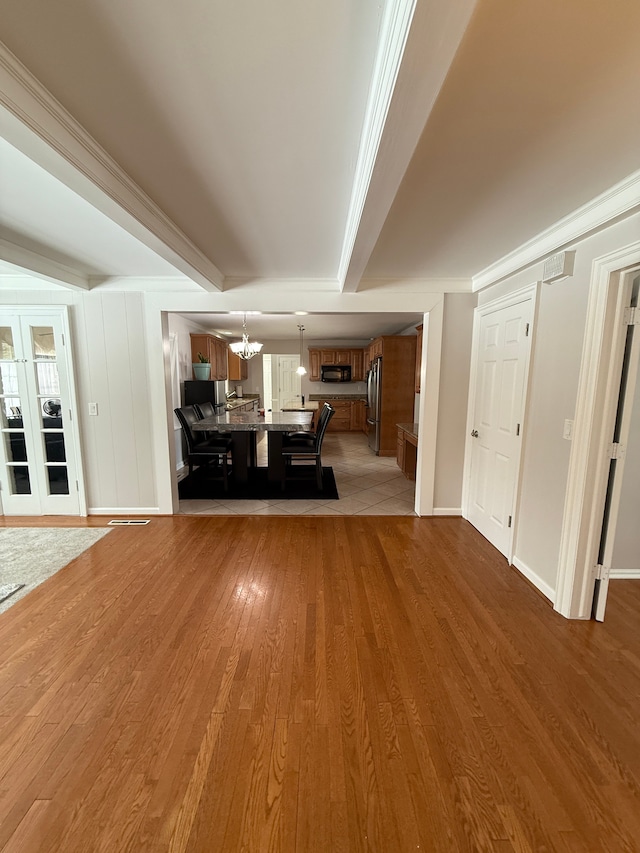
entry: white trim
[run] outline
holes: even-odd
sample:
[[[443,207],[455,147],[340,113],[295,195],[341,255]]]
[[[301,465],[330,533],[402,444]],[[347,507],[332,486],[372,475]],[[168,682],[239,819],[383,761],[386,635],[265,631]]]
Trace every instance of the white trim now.
[[[462,511],[461,507],[449,508],[444,507],[440,508],[433,508],[433,516],[458,516],[458,517],[462,515]]]
[[[88,511],[88,515],[146,515],[153,514],[157,515],[161,514],[159,507],[90,507]]]
[[[338,280],[344,288],[368,192],[391,102],[417,0],[389,0],[385,5],[374,70],[356,165],[338,270]]]
[[[640,263],[640,241],[593,261],[571,448],[559,556],[555,609],[567,618],[587,619],[590,615],[593,597],[594,568],[600,535],[606,485],[606,424],[612,422],[619,389],[611,380],[620,357],[620,345],[612,346],[615,341],[614,326],[623,321],[623,288],[618,286],[622,272]]]
[[[613,579],[640,579],[640,568],[624,568],[622,569],[612,569],[609,576],[610,580]]]
[[[439,302],[423,316],[423,340],[421,366],[422,377],[419,407],[419,417],[420,429],[418,435],[415,499],[414,508],[417,516],[432,516],[434,502],[438,415],[444,311],[444,295]]]
[[[206,290],[222,289],[223,275],[217,268],[165,214],[14,55],[0,41],[0,105],[6,109],[0,111],[0,129],[7,140],[57,177],[79,194]]]
[[[385,15],[381,28],[375,65],[360,143],[337,277],[343,292],[356,292],[373,251],[430,114],[441,90],[476,4],[476,0],[431,0],[427,3],[414,0],[391,0],[385,4]]]
[[[529,567],[521,560],[515,556],[511,564],[546,597],[549,601],[553,603],[555,599],[555,590],[547,583],[543,580]]]
[[[497,282],[532,264],[542,260],[547,256],[570,245],[575,241],[609,226],[614,219],[631,214],[640,207],[640,171],[637,171],[526,242],[474,276],[472,280],[472,290],[476,292]]]
[[[512,515],[512,524],[506,557],[510,563],[516,547],[516,533],[520,500],[522,462],[527,431],[526,426],[526,418],[529,401],[529,391],[535,328],[537,324],[537,308],[540,283],[537,282],[475,308],[473,325],[471,363],[465,441],[462,494],[462,516],[467,520],[469,516],[472,442],[470,433],[474,427],[475,403],[477,389],[478,371],[479,333],[481,319],[487,315],[526,301],[531,301],[531,325],[529,346],[526,357],[523,392],[522,425],[523,429],[516,469]]]

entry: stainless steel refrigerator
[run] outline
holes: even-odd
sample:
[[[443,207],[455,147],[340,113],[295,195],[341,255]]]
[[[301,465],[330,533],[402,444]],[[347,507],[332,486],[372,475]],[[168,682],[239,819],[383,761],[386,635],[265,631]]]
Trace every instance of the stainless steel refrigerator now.
[[[379,454],[380,448],[381,414],[381,409],[382,397],[381,393],[382,367],[382,357],[377,357],[373,361],[370,369],[367,374],[367,405],[366,418],[368,441],[369,447],[377,454]]]

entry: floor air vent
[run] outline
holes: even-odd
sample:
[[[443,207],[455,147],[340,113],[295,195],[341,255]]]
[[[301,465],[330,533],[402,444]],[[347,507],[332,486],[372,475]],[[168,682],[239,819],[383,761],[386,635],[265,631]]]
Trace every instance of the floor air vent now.
[[[115,519],[109,521],[107,525],[145,525],[151,522],[147,519]]]

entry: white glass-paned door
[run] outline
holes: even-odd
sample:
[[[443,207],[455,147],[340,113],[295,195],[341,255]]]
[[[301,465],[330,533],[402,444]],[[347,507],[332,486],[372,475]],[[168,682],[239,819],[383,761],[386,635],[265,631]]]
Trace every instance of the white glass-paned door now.
[[[74,448],[76,444],[71,417],[72,408],[69,369],[62,317],[54,315],[12,316],[3,313],[0,320],[0,482],[3,512],[8,515],[80,514],[80,506],[77,479],[78,473]]]

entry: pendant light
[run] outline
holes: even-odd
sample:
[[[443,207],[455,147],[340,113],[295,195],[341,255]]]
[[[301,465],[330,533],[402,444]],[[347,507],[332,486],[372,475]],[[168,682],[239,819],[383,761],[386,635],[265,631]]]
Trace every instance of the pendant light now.
[[[303,334],[306,328],[302,325],[298,325],[299,332],[300,336],[300,365],[297,369],[297,374],[301,376],[306,375],[307,372],[304,364]]]
[[[246,328],[246,312],[243,316],[243,330],[242,341],[230,344],[229,347],[233,353],[244,360],[248,360],[260,352],[264,344],[257,342],[249,342],[249,340]]]

